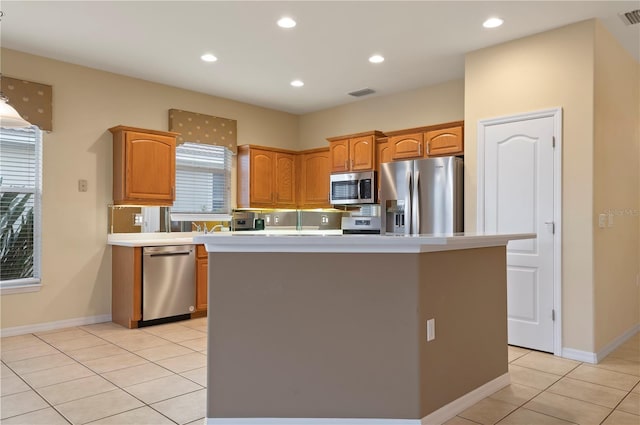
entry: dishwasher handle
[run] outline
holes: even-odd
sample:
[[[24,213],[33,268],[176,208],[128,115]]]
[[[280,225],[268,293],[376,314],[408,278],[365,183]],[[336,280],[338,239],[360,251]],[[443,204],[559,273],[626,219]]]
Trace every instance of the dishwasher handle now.
[[[190,251],[183,251],[163,252],[145,252],[144,255],[152,257],[169,256],[190,255],[192,251],[188,250]]]

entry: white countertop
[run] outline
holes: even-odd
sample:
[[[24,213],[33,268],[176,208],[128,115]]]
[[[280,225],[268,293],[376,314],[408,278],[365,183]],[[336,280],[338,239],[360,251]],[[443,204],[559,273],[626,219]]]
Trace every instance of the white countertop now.
[[[531,233],[521,234],[488,234],[466,233],[431,235],[343,235],[334,231],[328,232],[316,231],[312,234],[298,233],[240,232],[227,233],[223,232],[206,235],[200,234],[193,239],[196,244],[205,244],[207,252],[279,252],[300,253],[304,252],[313,253],[417,253],[500,246],[505,246],[509,240],[536,238],[536,234]]]
[[[301,230],[289,229],[267,229],[269,230],[251,231],[225,232],[218,232],[207,234],[200,232],[144,233],[130,233],[108,234],[107,241],[107,245],[113,245],[129,247],[155,246],[196,244],[201,242],[194,242],[194,237],[199,236],[228,236],[236,234],[247,236],[250,235],[342,235],[342,230],[317,230],[305,229]]]

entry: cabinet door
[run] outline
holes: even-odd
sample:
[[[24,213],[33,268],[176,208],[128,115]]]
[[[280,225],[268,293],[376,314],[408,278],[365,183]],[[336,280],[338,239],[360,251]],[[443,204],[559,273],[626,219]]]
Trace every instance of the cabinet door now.
[[[171,205],[174,200],[175,172],[175,138],[166,136],[127,131],[125,135],[125,198],[130,200],[157,201]]]
[[[368,171],[374,169],[374,159],[375,155],[374,136],[365,136],[363,137],[350,139],[349,146],[350,170],[355,171]]]
[[[377,160],[378,164],[389,162],[393,161],[393,147],[389,141],[378,142],[377,147]]]
[[[208,290],[208,259],[196,259],[196,310],[200,311],[207,310],[207,306],[208,302],[207,298]]]
[[[413,134],[398,135],[389,137],[389,142],[392,146],[393,152],[393,160],[418,158],[423,156],[423,133],[411,133]]]
[[[392,146],[388,140],[388,138],[377,139],[376,148],[377,152],[376,155],[376,167],[375,171],[377,172],[377,188],[379,192],[382,177],[380,172],[381,168],[380,164],[393,161],[393,151]]]
[[[330,164],[330,158],[329,151],[324,152],[318,152],[301,155],[301,187],[300,194],[301,198],[299,203],[301,208],[317,208],[330,207],[329,196]]]
[[[330,157],[331,161],[330,166],[330,172],[346,172],[350,170],[349,163],[349,140],[347,139],[330,142]]]
[[[270,151],[265,151],[257,149],[251,149],[250,154],[250,202],[251,206],[272,206],[274,201],[273,191],[275,184],[275,176],[274,171],[275,167],[274,160],[274,153]]]
[[[463,127],[460,126],[449,128],[425,132],[425,138],[427,149],[427,156],[460,155],[464,153],[463,138]]]
[[[296,175],[295,171],[296,167],[295,161],[296,157],[292,154],[282,153],[275,153],[275,195],[274,195],[276,207],[296,207]]]

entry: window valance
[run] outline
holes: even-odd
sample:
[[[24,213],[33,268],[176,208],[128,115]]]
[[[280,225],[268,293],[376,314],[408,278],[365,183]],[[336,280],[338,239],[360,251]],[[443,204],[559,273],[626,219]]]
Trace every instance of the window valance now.
[[[169,109],[169,131],[177,132],[181,134],[177,139],[177,143],[194,142],[226,147],[235,154],[237,151],[237,120],[218,117],[175,109]]]
[[[3,75],[0,77],[2,93],[8,98],[8,103],[15,108],[18,113],[27,121],[45,131],[52,131],[52,86],[48,85],[9,77]]]

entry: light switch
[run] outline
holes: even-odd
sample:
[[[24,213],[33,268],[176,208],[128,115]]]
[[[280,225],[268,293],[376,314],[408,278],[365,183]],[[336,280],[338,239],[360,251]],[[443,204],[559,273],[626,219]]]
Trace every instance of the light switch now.
[[[614,215],[613,213],[609,213],[608,216],[608,227],[613,227],[614,223]]]
[[[78,191],[81,192],[87,192],[88,190],[88,181],[84,179],[80,179],[79,181],[78,179]]]
[[[607,219],[607,215],[605,214],[599,214],[598,220],[599,218],[598,224],[600,228],[604,228],[606,225]]]
[[[431,341],[435,339],[435,319],[431,319],[427,320],[427,341]]]

